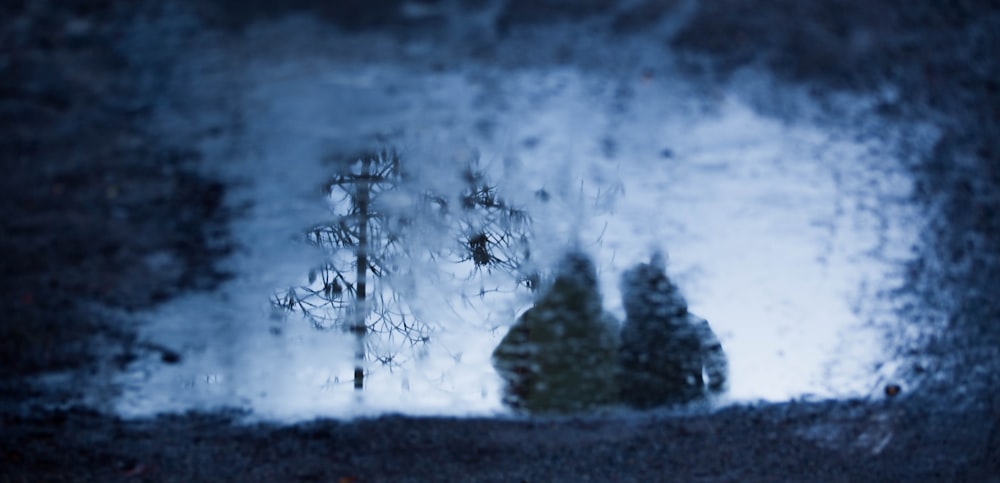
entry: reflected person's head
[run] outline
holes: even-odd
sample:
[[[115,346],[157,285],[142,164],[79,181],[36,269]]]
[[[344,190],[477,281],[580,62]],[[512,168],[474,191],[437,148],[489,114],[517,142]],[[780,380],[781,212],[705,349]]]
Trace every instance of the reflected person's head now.
[[[627,316],[631,319],[666,318],[687,314],[687,305],[686,301],[677,288],[668,278],[661,262],[654,257],[653,263],[641,263],[623,273],[621,284],[621,290],[623,303]]]

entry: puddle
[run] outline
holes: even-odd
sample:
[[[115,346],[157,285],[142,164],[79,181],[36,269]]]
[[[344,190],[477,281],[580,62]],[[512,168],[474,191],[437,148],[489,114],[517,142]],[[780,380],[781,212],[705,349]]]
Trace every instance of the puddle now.
[[[595,257],[607,309],[623,319],[617,284],[622,272],[660,248],[669,254],[668,270],[688,298],[692,312],[709,319],[730,358],[731,388],[724,402],[865,396],[877,382],[880,333],[865,328],[867,320],[891,309],[879,291],[899,284],[898,265],[908,257],[921,221],[907,200],[911,185],[901,163],[839,131],[758,115],[736,91],[705,95],[676,72],[664,52],[643,54],[614,68],[593,68],[587,60],[556,66],[498,65],[455,54],[456,45],[393,44],[380,36],[339,34],[300,18],[256,27],[235,41],[206,40],[175,66],[176,99],[161,105],[157,128],[168,138],[198,146],[209,172],[234,182],[229,202],[252,207],[232,228],[242,250],[225,262],[238,276],[217,292],[183,297],[146,314],[141,338],[179,350],[184,358],[177,366],[140,361],[119,378],[124,388],[114,407],[125,416],[223,406],[244,407],[263,417],[290,420],[384,413],[486,415],[503,413],[499,379],[489,362],[490,352],[531,297],[523,290],[476,297],[480,290],[507,280],[468,280],[446,262],[415,291],[411,306],[430,325],[431,343],[398,351],[397,365],[370,364],[365,392],[352,391],[353,343],[350,333],[313,330],[307,321],[289,317],[276,332],[268,301],[274,290],[305,283],[308,272],[323,256],[300,241],[305,228],[329,217],[320,182],[332,175],[327,158],[392,147],[436,189],[471,157],[478,157],[508,201],[527,208],[534,221],[533,252],[538,260],[555,260],[566,247],[576,243]],[[552,197],[543,204],[534,194],[542,188]]]

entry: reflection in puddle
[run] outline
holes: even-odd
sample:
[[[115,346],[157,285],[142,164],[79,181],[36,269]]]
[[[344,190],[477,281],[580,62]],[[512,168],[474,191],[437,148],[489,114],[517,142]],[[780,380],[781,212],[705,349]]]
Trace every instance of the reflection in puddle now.
[[[343,417],[389,411],[416,414],[499,414],[500,381],[489,361],[490,353],[531,297],[525,290],[478,296],[499,281],[454,275],[415,286],[409,307],[429,324],[431,342],[401,353],[393,365],[370,364],[364,393],[352,391],[354,345],[350,333],[314,330],[307,321],[289,317],[276,331],[267,303],[276,288],[306,283],[308,270],[322,261],[322,253],[296,241],[305,228],[328,218],[319,184],[333,174],[323,160],[331,154],[392,147],[423,172],[429,190],[453,178],[447,175],[476,155],[512,202],[526,207],[534,221],[533,257],[552,261],[574,243],[595,257],[606,309],[623,319],[618,283],[622,272],[661,248],[669,254],[668,270],[696,313],[710,320],[731,360],[730,401],[866,395],[873,385],[878,334],[862,328],[872,314],[888,310],[878,291],[896,284],[897,263],[907,258],[917,229],[915,210],[906,204],[910,181],[896,161],[871,154],[869,147],[809,125],[791,125],[757,115],[733,95],[720,97],[708,108],[691,100],[683,81],[558,68],[503,71],[480,63],[441,72],[402,61],[381,63],[299,53],[295,62],[273,51],[236,66],[224,64],[225,52],[206,51],[187,60],[198,75],[185,81],[196,121],[177,124],[165,112],[161,129],[178,132],[210,126],[229,115],[240,120],[227,136],[200,141],[210,171],[238,182],[231,202],[253,204],[249,214],[233,226],[244,249],[229,262],[239,276],[217,293],[190,295],[151,312],[141,337],[182,351],[184,360],[175,366],[142,365],[120,379],[125,389],[115,406],[126,415],[225,405],[247,407],[266,417],[298,419],[322,415]]]

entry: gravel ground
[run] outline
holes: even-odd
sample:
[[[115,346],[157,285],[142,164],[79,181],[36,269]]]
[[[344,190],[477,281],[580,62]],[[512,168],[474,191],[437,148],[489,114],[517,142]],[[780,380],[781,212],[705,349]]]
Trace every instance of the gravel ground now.
[[[732,408],[710,415],[693,416],[649,414],[610,418],[584,417],[550,420],[518,420],[385,417],[350,422],[322,421],[291,426],[239,425],[237,414],[197,414],[164,417],[149,421],[125,422],[85,410],[72,410],[3,417],[4,433],[17,435],[0,444],[5,476],[11,481],[220,481],[809,481],[998,481],[991,472],[985,432],[973,430],[984,414],[926,413],[902,405],[856,402],[775,405],[755,408]]]
[[[225,185],[197,174],[197,156],[183,146],[169,146],[143,128],[150,104],[138,75],[151,67],[131,64],[118,52],[125,25],[145,7],[100,0],[24,1],[0,4],[0,156],[7,171],[0,181],[0,243],[3,249],[0,310],[0,481],[584,481],[1000,481],[1000,403],[996,393],[999,306],[982,287],[997,287],[1000,271],[995,240],[1000,228],[998,141],[1000,137],[1000,69],[993,49],[1000,27],[997,2],[821,2],[724,0],[702,4],[671,47],[709,57],[690,62],[691,72],[713,82],[747,65],[763,67],[792,82],[809,83],[820,103],[839,91],[871,92],[889,81],[900,88],[899,100],[881,106],[880,114],[890,119],[927,118],[944,127],[945,135],[933,155],[918,168],[920,201],[935,209],[921,258],[914,263],[911,290],[928,305],[950,313],[949,332],[918,347],[939,359],[937,384],[918,394],[883,400],[738,406],[703,415],[656,413],[552,419],[474,419],[385,417],[347,422],[321,421],[290,426],[243,424],[236,413],[190,414],[130,422],[80,407],[79,381],[125,364],[140,351],[157,351],[170,364],[169,350],[139,343],[129,326],[128,312],[150,306],[188,290],[209,290],[226,277],[214,265],[231,247],[226,231]],[[511,1],[497,18],[499,31],[544,27],[545,22],[594,20],[620,35],[635,35],[678,2],[631,2],[626,10],[607,2]],[[196,5],[219,29],[238,30],[241,24],[286,8],[305,9],[345,28],[418,29],[433,26],[433,17],[416,23],[398,14],[398,1],[380,1],[359,11],[356,3],[258,1]],[[34,386],[33,377],[44,374],[62,377],[59,388]],[[111,318],[89,309],[97,302],[127,315]]]

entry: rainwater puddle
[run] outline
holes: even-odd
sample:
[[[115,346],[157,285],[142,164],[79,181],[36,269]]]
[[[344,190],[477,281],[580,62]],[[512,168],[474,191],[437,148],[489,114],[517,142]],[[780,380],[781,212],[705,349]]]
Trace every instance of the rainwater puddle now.
[[[500,274],[485,280],[463,276],[463,267],[441,261],[434,276],[416,287],[410,306],[431,328],[430,343],[411,349],[389,341],[383,345],[398,353],[393,366],[369,362],[366,391],[352,390],[353,336],[338,330],[319,331],[295,316],[275,321],[268,300],[275,290],[306,283],[307,273],[324,255],[300,241],[305,228],[330,217],[320,187],[332,173],[328,158],[342,159],[358,152],[394,148],[431,188],[443,189],[465,162],[476,156],[507,200],[525,208],[533,219],[532,249],[536,260],[555,260],[572,244],[594,256],[607,309],[623,319],[618,283],[621,273],[660,248],[668,254],[668,272],[684,291],[693,312],[709,320],[730,359],[731,387],[725,402],[866,396],[875,385],[880,336],[865,323],[890,311],[879,291],[898,285],[899,263],[907,259],[921,221],[907,201],[911,185],[902,165],[877,147],[806,122],[789,122],[756,114],[737,91],[700,95],[662,57],[608,70],[574,66],[499,66],[467,57],[443,67],[427,60],[449,55],[448,46],[387,46],[384,39],[328,33],[310,22],[294,21],[262,27],[233,43],[216,43],[192,53],[176,66],[177,99],[164,104],[157,129],[202,151],[207,171],[233,182],[230,202],[251,207],[232,227],[242,249],[225,263],[237,276],[215,293],[187,295],[146,314],[140,337],[181,351],[182,363],[139,362],[119,378],[124,390],[113,406],[127,416],[228,406],[249,409],[261,417],[288,420],[397,412],[411,414],[484,415],[506,413],[500,402],[501,382],[490,363],[490,354],[516,316],[531,304],[526,290],[479,294],[509,282]],[[537,199],[539,189],[551,195],[546,203]],[[201,135],[220,126],[222,135]]]

